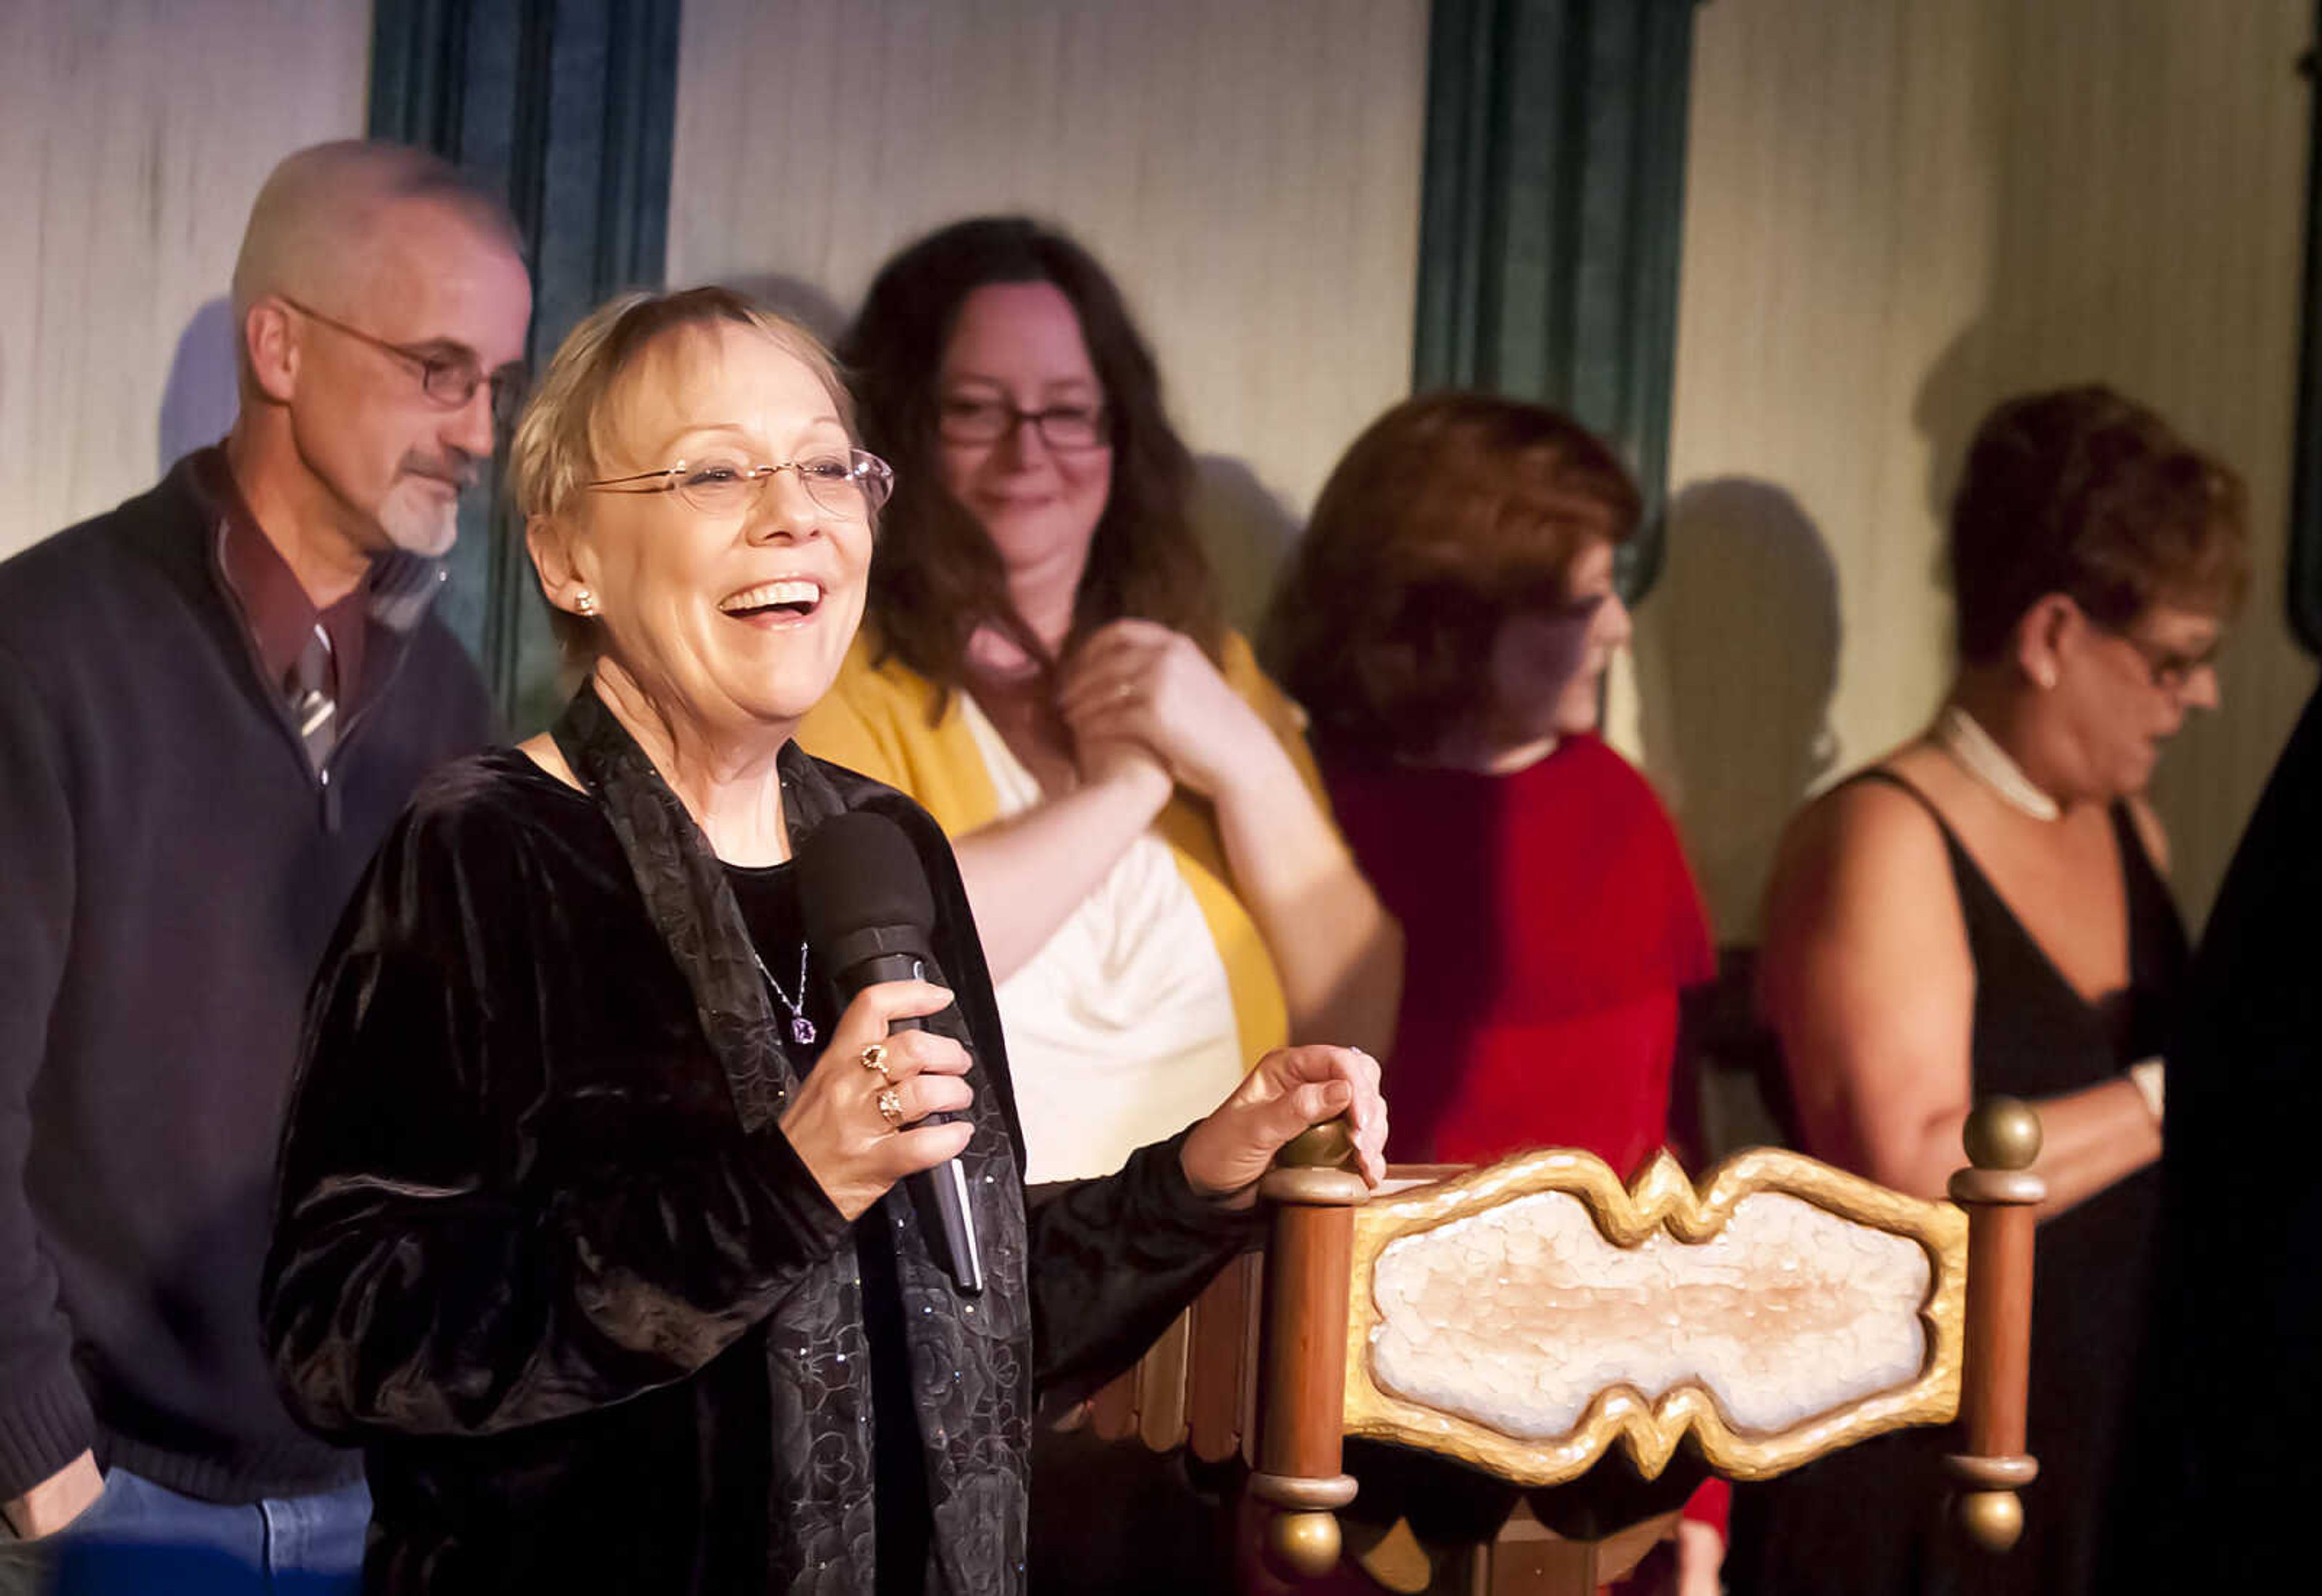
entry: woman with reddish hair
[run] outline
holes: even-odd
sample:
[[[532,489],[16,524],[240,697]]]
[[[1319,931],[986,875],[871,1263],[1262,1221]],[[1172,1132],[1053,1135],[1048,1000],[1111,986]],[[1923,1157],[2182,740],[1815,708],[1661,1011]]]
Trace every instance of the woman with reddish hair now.
[[[1703,907],[1671,823],[1643,778],[1597,735],[1602,676],[1631,630],[1614,578],[1614,553],[1641,518],[1638,489],[1611,450],[1568,417],[1534,403],[1449,391],[1411,399],[1382,415],[1352,444],[1326,485],[1272,613],[1267,642],[1280,680],[1308,711],[1335,812],[1358,862],[1406,934],[1405,995],[1385,1078],[1396,1109],[1390,1155],[1403,1162],[1487,1163],[1524,1148],[1568,1145],[1595,1152],[1624,1177],[1669,1139],[1670,1082],[1681,992],[1714,974]],[[1678,1541],[1679,1591],[1714,1591],[1722,1546],[1723,1485],[1698,1495]]]

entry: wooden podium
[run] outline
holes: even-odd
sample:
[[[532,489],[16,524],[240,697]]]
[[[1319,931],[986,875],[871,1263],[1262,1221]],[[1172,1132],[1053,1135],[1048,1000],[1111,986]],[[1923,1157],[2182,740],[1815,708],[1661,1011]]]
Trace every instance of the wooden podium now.
[[[1402,1169],[1376,1194],[1348,1171],[1344,1132],[1324,1126],[1294,1142],[1259,1188],[1272,1218],[1266,1251],[1230,1268],[1133,1372],[1099,1395],[1091,1416],[1099,1435],[1189,1451],[1198,1465],[1245,1464],[1271,1572],[1293,1582],[1335,1569],[1348,1544],[1339,1516],[1360,1488],[1342,1462],[1347,1436],[1448,1460],[1522,1491],[1513,1513],[1465,1546],[1422,1545],[1403,1522],[1358,1536],[1359,1565],[1385,1590],[1505,1596],[1583,1596],[1626,1572],[1670,1533],[1691,1478],[1765,1479],[1888,1430],[1962,1419],[1963,1449],[1948,1459],[1961,1530],[1995,1550],[2012,1546],[2023,1526],[2018,1490],[2034,1478],[2024,1423],[2029,1336],[2038,1120],[2027,1105],[2000,1098],[1979,1107],[1964,1137],[1972,1165],[1953,1177],[1951,1203],[1913,1199],[1797,1154],[1769,1148],[1739,1154],[1695,1183],[1664,1154],[1626,1183],[1589,1154],[1544,1150],[1480,1170]]]

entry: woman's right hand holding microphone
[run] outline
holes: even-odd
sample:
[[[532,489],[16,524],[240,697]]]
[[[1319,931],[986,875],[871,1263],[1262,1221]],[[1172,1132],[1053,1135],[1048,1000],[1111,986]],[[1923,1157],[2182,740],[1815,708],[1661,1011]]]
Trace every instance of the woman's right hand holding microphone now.
[[[964,1079],[970,1056],[959,1042],[928,1030],[890,1030],[897,1020],[931,1016],[950,1007],[954,995],[945,989],[924,981],[894,981],[868,986],[851,1002],[835,1027],[828,1046],[796,1092],[780,1121],[780,1128],[832,1203],[849,1223],[866,1211],[900,1179],[956,1157],[966,1148],[974,1127],[964,1120],[922,1125],[928,1114],[963,1111],[972,1106],[974,1093]]]

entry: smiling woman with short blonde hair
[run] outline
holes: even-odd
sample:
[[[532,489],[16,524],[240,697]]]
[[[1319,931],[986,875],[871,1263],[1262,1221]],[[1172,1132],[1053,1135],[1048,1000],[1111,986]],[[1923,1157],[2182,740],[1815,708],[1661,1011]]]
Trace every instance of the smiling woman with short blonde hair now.
[[[1005,1051],[978,940],[947,844],[925,812],[888,788],[803,753],[791,734],[832,682],[858,624],[887,465],[858,446],[828,365],[804,333],[729,294],[632,297],[589,322],[560,354],[522,429],[517,475],[535,567],[551,606],[590,625],[588,676],[550,734],[456,764],[424,789],[390,834],[324,962],[285,1147],[263,1313],[278,1380],[304,1423],[365,1451],[376,1500],[366,1586],[392,1593],[576,1590],[996,1594],[1021,1590],[1028,1420],[1038,1380],[1123,1364],[1248,1236],[1253,1184],[1283,1143],[1317,1120],[1348,1113],[1374,1178],[1385,1123],[1368,1059],[1326,1046],[1273,1053],[1206,1117],[1136,1154],[1120,1175],[1027,1216]],[[831,899],[793,854],[869,821],[925,880],[930,980],[880,981],[847,999],[806,928]],[[955,1159],[984,1265],[982,1290],[953,1274],[895,1183]]]
[[[819,380],[842,426],[852,433],[855,424],[853,401],[827,351],[808,332],[732,290],[712,286],[663,295],[639,291],[616,297],[589,315],[570,333],[514,431],[508,451],[506,484],[510,502],[528,527],[568,517],[596,469],[604,446],[600,434],[608,392],[648,348],[680,328],[699,331],[721,322],[753,327],[803,365]],[[584,667],[594,661],[599,630],[593,618],[552,604],[549,619],[570,667]]]

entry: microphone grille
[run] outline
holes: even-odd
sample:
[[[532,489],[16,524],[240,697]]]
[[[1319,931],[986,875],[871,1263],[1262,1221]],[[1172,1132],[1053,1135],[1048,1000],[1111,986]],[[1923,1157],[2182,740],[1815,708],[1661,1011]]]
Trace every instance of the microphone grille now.
[[[797,854],[798,885],[803,921],[809,944],[827,951],[838,940],[865,928],[909,926],[931,935],[936,917],[932,897],[917,851],[900,828],[886,816],[861,809],[832,816],[807,836]]]

